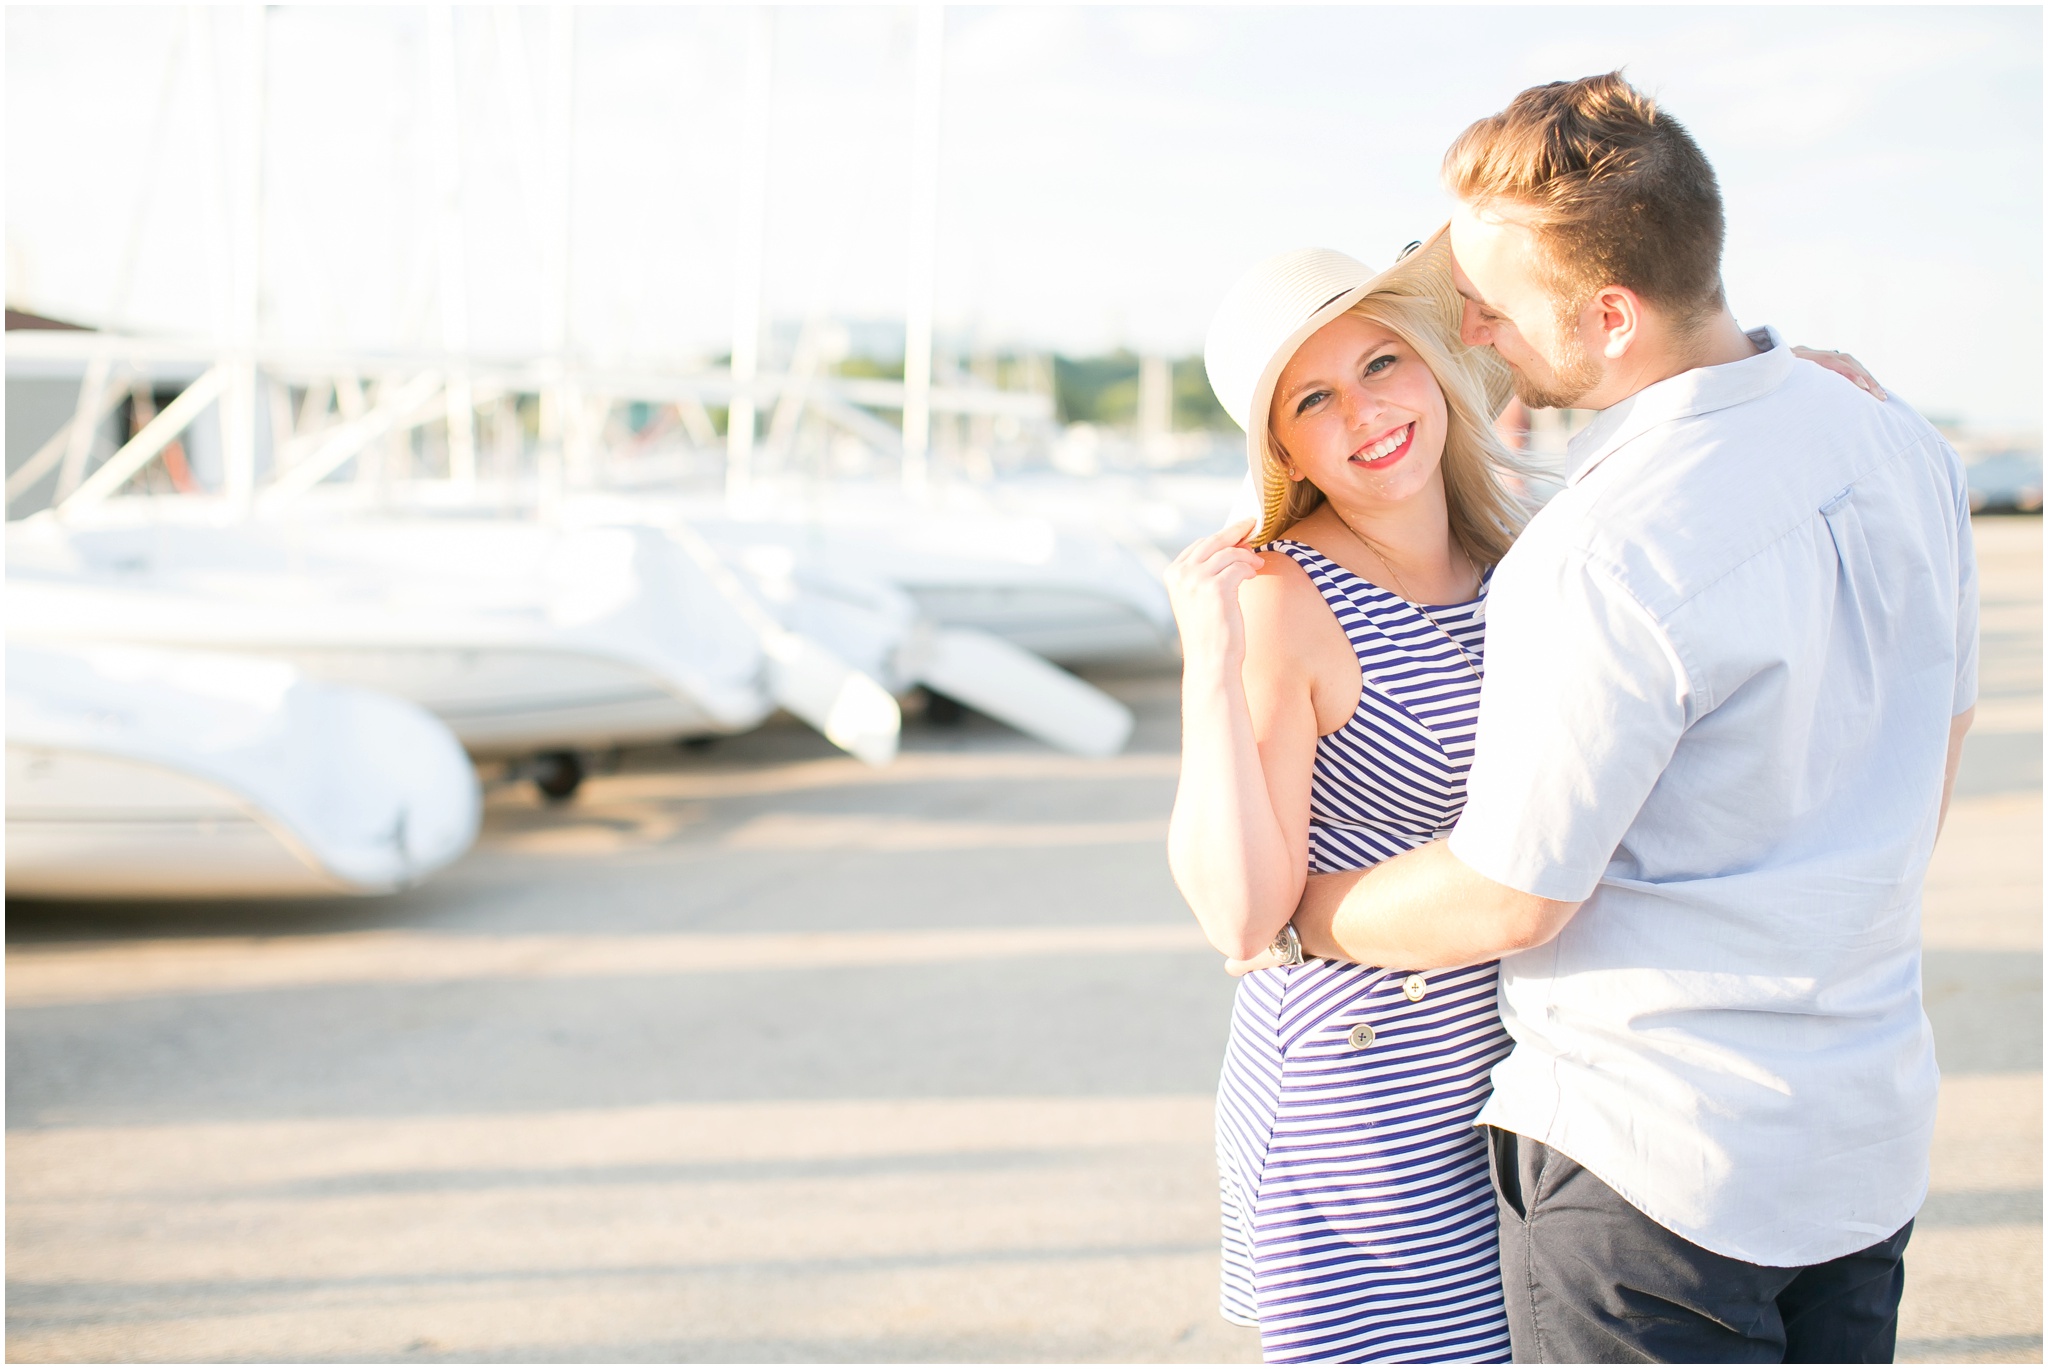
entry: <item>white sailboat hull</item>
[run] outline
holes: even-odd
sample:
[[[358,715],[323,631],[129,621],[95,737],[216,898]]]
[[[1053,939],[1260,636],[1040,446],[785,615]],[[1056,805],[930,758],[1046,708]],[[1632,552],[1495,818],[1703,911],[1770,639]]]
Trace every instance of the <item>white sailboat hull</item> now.
[[[310,681],[286,665],[237,657],[130,647],[46,648],[8,646],[6,888],[14,896],[103,899],[286,896],[386,892],[418,882],[459,856],[475,838],[481,797],[467,758],[450,732],[424,711],[397,698]]]
[[[1058,663],[1081,665],[1168,658],[1170,643],[1154,621],[1130,605],[1107,596],[1044,585],[921,582],[906,575],[899,579],[923,615],[938,623],[985,632]]]
[[[543,748],[596,748],[732,731],[733,720],[678,692],[656,672],[590,652],[479,646],[462,648],[394,647],[275,647],[265,653],[321,679],[386,692],[419,703],[445,722],[471,753],[483,757],[522,754]]]
[[[9,896],[78,899],[318,896],[356,892],[350,884],[328,873],[287,833],[252,810],[229,789],[136,761],[47,748],[10,745],[7,749],[6,886]]]

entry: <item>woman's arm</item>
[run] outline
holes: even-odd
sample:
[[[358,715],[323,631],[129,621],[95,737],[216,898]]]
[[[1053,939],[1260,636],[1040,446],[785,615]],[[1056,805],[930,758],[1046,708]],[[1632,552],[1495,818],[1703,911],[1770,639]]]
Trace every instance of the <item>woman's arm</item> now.
[[[1316,739],[1316,723],[1309,672],[1296,646],[1291,619],[1299,606],[1282,576],[1294,566],[1278,556],[1270,566],[1240,543],[1250,526],[1244,522],[1195,544],[1177,558],[1165,577],[1181,630],[1184,658],[1182,768],[1167,842],[1171,872],[1213,945],[1227,957],[1245,957],[1268,945],[1293,914],[1307,875],[1308,790]]]

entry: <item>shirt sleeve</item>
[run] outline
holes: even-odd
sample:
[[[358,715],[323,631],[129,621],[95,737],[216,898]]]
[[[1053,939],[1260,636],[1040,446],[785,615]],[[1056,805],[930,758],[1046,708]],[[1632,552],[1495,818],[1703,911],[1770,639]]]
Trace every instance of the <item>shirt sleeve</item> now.
[[[1465,864],[1493,881],[1539,897],[1576,903],[1590,896],[1671,757],[1689,721],[1689,688],[1681,657],[1653,617],[1613,579],[1574,556],[1548,558],[1553,564],[1515,566],[1513,554],[1501,567],[1489,612],[1486,670],[1466,806],[1449,839],[1451,851]]]

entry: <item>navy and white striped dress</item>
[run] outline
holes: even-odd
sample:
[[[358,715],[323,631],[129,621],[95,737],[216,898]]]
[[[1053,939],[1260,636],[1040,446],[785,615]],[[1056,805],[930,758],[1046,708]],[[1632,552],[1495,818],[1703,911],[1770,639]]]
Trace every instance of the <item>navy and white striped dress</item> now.
[[[1223,1210],[1223,1314],[1260,1330],[1267,1361],[1507,1361],[1510,1349],[1498,1268],[1495,1210],[1484,1140],[1471,1123],[1488,1094],[1490,1069],[1511,1047],[1497,1013],[1495,963],[1429,974],[1314,960],[1245,975],[1239,983],[1218,1099],[1217,1139]],[[1462,809],[1475,732],[1480,682],[1447,633],[1478,661],[1484,636],[1484,600],[1422,612],[1298,542],[1271,543],[1302,566],[1322,593],[1358,653],[1363,677],[1359,708],[1342,728],[1318,740],[1311,790],[1310,869],[1317,873],[1362,868],[1446,834]]]

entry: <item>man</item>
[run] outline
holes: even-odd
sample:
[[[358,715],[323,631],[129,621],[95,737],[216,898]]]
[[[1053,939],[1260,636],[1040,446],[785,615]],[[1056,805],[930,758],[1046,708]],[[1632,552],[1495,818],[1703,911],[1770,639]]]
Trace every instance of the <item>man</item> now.
[[[1920,996],[1919,894],[1976,696],[1975,577],[1961,464],[1925,421],[1793,356],[1774,331],[1740,329],[1721,292],[1722,207],[1713,171],[1687,132],[1616,74],[1534,88],[1464,133],[1445,158],[1466,342],[1496,348],[1526,404],[1602,410],[1572,444],[1578,468],[1494,574],[1477,747],[1465,810],[1449,837],[1368,870],[1313,878],[1294,924],[1307,952],[1386,966],[1458,965],[1502,956],[1501,1012],[1515,1042],[1480,1121],[1491,1129],[1509,1316],[1517,1359],[1557,1361],[1889,1361],[1911,1221],[1924,1196],[1938,1075]]]

